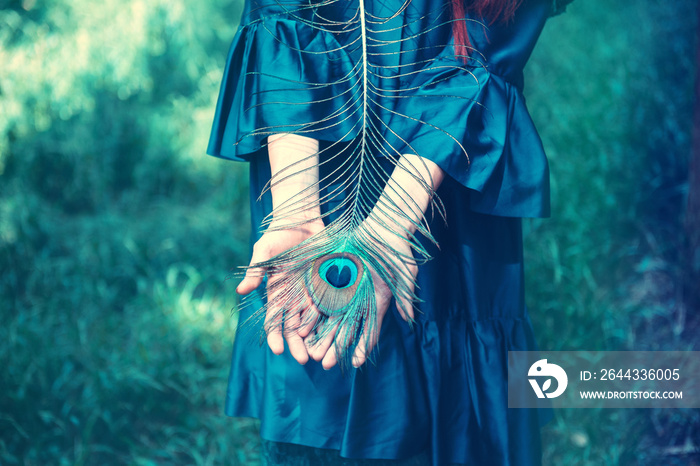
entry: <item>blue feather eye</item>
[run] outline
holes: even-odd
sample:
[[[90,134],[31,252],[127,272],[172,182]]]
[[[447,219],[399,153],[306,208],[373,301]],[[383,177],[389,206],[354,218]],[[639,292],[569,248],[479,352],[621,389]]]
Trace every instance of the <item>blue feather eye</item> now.
[[[325,282],[337,289],[343,289],[354,284],[357,279],[358,272],[358,268],[352,260],[342,257],[335,257],[322,262],[319,269],[319,275],[323,278]]]
[[[363,310],[367,304],[372,301],[374,291],[370,274],[365,273],[365,267],[362,260],[356,255],[345,251],[324,255],[315,259],[307,278],[307,285],[310,297],[321,313],[328,316],[346,314],[354,305]]]

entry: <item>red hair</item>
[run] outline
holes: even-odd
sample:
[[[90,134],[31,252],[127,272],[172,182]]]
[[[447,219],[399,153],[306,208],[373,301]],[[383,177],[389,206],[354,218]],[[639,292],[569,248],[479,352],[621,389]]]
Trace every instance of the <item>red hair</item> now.
[[[452,24],[452,29],[455,47],[455,54],[464,61],[466,62],[471,50],[471,43],[468,34],[465,18],[468,11],[478,18],[485,20],[488,24],[492,24],[497,21],[507,21],[512,18],[521,0],[452,0],[452,17],[454,21]]]

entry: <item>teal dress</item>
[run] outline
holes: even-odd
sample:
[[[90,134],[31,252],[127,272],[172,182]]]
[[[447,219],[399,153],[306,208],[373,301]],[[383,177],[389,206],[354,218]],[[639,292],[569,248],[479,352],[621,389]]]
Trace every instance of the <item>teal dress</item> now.
[[[419,308],[413,330],[402,321],[393,303],[383,324],[374,363],[343,374],[337,367],[327,372],[314,360],[301,367],[287,351],[278,357],[258,341],[260,329],[239,328],[235,342],[225,408],[228,415],[259,418],[263,440],[334,450],[343,458],[402,459],[425,455],[433,465],[532,465],[541,463],[539,428],[552,415],[544,411],[507,408],[507,358],[509,350],[534,350],[536,343],[524,301],[523,260],[521,218],[546,216],[549,212],[548,167],[542,144],[523,100],[523,69],[547,19],[568,3],[549,0],[523,0],[512,21],[485,26],[483,22],[468,21],[468,31],[474,51],[466,64],[457,59],[452,42],[449,4],[426,0],[412,0],[407,8],[401,0],[367,1],[369,18],[388,18],[382,42],[395,49],[395,53],[376,55],[374,75],[384,89],[410,92],[413,98],[393,99],[380,105],[377,118],[388,124],[383,137],[402,152],[413,152],[434,161],[448,174],[437,192],[445,207],[448,222],[433,218],[430,229],[441,247],[430,249],[433,259],[420,267],[417,277]],[[343,78],[354,65],[353,55],[339,53],[343,35],[332,27],[356,13],[355,0],[322,3],[318,8],[290,8],[307,2],[278,3],[273,0],[249,0],[231,49],[223,80],[208,149],[208,154],[250,163],[251,217],[254,232],[271,209],[269,193],[258,199],[271,175],[265,143],[268,128],[286,129],[299,122],[325,122],[304,125],[305,134],[320,140],[323,148],[335,143],[353,145],[351,123],[340,119],[330,125],[326,117],[340,111],[332,98],[345,92]],[[242,311],[241,323],[266,300],[263,285],[252,294],[253,305]],[[321,164],[321,177],[334,172],[340,162],[336,160]],[[318,17],[332,20],[323,28],[312,27]],[[308,86],[318,82],[333,82],[334,86]]]

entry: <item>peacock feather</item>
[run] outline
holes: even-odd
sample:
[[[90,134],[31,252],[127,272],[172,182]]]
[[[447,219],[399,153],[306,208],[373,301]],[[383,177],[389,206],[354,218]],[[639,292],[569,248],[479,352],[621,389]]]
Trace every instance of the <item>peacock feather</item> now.
[[[261,231],[304,224],[294,219],[312,203],[321,204],[325,228],[291,249],[252,266],[266,269],[268,275],[284,278],[267,281],[267,302],[253,313],[252,322],[265,322],[265,331],[279,325],[290,331],[287,311],[310,299],[322,317],[315,322],[311,338],[320,340],[337,325],[338,361],[345,367],[359,342],[362,335],[375,335],[378,331],[375,292],[380,283],[388,289],[396,303],[417,303],[414,279],[401,264],[430,260],[427,243],[436,243],[429,228],[428,215],[418,220],[404,206],[386,200],[381,193],[388,189],[410,200],[416,193],[400,192],[403,188],[390,185],[389,179],[397,169],[411,175],[431,199],[430,214],[444,217],[443,209],[428,180],[415,176],[416,168],[401,158],[404,153],[430,158],[412,145],[417,132],[426,130],[458,148],[468,165],[470,159],[460,141],[431,121],[431,115],[416,110],[429,100],[432,108],[446,99],[465,99],[469,97],[441,93],[440,83],[451,79],[470,79],[472,87],[479,84],[471,70],[480,64],[478,53],[457,57],[451,39],[452,16],[448,2],[436,2],[430,11],[415,10],[410,0],[315,0],[286,2],[270,0],[252,5],[249,26],[270,35],[279,50],[327,65],[325,74],[316,75],[307,71],[270,69],[247,71],[245,79],[275,81],[277,87],[251,88],[256,101],[245,112],[275,112],[289,108],[299,119],[263,126],[245,134],[236,142],[283,133],[333,140],[308,157],[318,158],[319,165],[329,167],[317,181],[271,212],[261,225]],[[266,186],[266,191],[310,167],[298,162],[275,174]],[[309,40],[292,39],[276,26],[278,21],[293,21]],[[410,255],[392,245],[391,234],[410,243]]]

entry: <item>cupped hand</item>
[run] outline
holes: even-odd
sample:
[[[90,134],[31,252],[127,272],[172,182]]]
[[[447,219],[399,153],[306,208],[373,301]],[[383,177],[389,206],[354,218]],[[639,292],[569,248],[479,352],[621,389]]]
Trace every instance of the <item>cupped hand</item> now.
[[[276,300],[274,292],[278,294],[283,291],[274,285],[288,276],[282,271],[273,273],[266,268],[258,265],[294,247],[323,230],[324,226],[322,219],[317,219],[299,225],[291,220],[287,220],[288,227],[273,221],[268,229],[254,245],[251,261],[244,278],[235,290],[241,295],[247,295],[260,285],[267,273],[268,306],[266,310],[264,327],[267,334],[267,343],[271,350],[278,355],[283,353],[285,340],[294,359],[302,365],[308,363],[309,356],[303,338],[307,336],[318,319],[318,314],[305,291],[293,299]],[[281,306],[286,307],[282,311]]]
[[[352,365],[357,368],[361,366],[366,362],[377,343],[383,321],[389,308],[393,295],[386,283],[372,268],[368,267],[372,277],[375,291],[376,313],[376,325],[371,329],[367,320],[358,340],[347,334],[353,331],[348,324],[342,327],[339,323],[340,317],[331,317],[324,325],[330,327],[322,339],[318,340],[312,335],[305,337],[308,353],[315,361],[321,361],[324,369],[328,370],[338,363],[338,356],[343,354],[354,346],[354,351],[352,355]],[[380,231],[380,236],[377,242],[378,251],[381,251],[382,259],[389,261],[394,275],[405,283],[407,292],[397,303],[397,308],[402,318],[408,322],[413,322],[414,317],[413,304],[409,296],[413,294],[418,270],[416,263],[413,259],[411,248],[407,240],[387,231]]]

